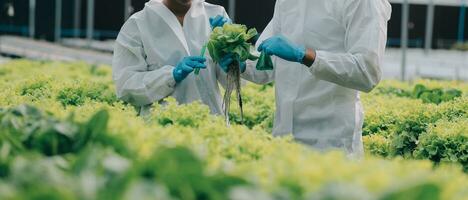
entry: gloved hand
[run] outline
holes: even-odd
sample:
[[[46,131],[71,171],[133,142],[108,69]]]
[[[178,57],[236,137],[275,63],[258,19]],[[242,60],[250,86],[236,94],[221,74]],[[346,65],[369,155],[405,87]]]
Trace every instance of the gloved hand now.
[[[205,64],[206,60],[204,57],[196,56],[190,56],[182,59],[173,70],[173,76],[177,83],[179,83],[183,80],[191,73],[197,68],[203,68],[201,69],[207,68]]]
[[[216,15],[218,16],[212,17],[209,19],[212,30],[213,29],[217,27],[221,27],[226,23],[231,23],[230,19],[224,17],[220,15]]]
[[[280,36],[274,36],[262,42],[260,46],[258,47],[258,51],[261,52],[263,51],[268,54],[277,56],[283,59],[288,61],[302,63],[303,60],[306,52],[306,48],[304,46],[300,46],[293,44],[293,43],[283,36],[279,35]]]
[[[220,60],[219,65],[222,70],[227,73],[229,65],[234,62],[235,62],[237,58],[232,54],[229,54],[225,56]],[[246,63],[241,61],[239,65],[241,73],[245,72],[246,68]]]

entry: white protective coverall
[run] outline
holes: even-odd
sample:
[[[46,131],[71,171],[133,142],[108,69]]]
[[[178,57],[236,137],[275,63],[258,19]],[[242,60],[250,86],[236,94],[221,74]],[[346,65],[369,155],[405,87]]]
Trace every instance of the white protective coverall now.
[[[181,82],[177,84],[173,77],[173,69],[185,56],[199,56],[203,45],[208,41],[211,30],[209,18],[219,15],[228,17],[223,7],[209,4],[202,0],[193,0],[191,8],[185,17],[183,27],[173,13],[159,0],[150,0],[145,6],[143,10],[131,16],[129,20],[124,24],[118,36],[114,50],[113,65],[113,78],[116,85],[117,97],[140,108],[140,115],[148,114],[150,105],[156,102],[160,102],[168,96],[172,96],[181,104],[190,103],[194,101],[202,101],[200,90],[210,91],[212,102],[202,102],[208,105],[213,113],[222,114],[222,102],[218,82],[224,85],[226,80],[223,72],[207,56],[207,69],[200,70],[200,78],[203,82],[203,88],[197,87],[195,73],[191,74]]]
[[[381,78],[380,64],[384,53],[387,36],[387,22],[390,18],[391,12],[391,7],[387,0],[277,0],[273,18],[260,38],[258,44],[263,40],[275,35],[283,35],[294,43],[316,50],[317,56],[313,65],[309,68],[304,65],[283,60],[279,58],[274,58],[275,71],[271,72],[263,71],[256,71],[254,62],[248,63],[246,72],[243,73],[243,78],[261,84],[275,81],[276,103],[276,111],[273,134],[279,136],[292,133],[295,139],[299,141],[321,150],[341,149],[352,157],[361,157],[363,152],[362,137],[363,112],[358,91],[369,92],[378,84]]]

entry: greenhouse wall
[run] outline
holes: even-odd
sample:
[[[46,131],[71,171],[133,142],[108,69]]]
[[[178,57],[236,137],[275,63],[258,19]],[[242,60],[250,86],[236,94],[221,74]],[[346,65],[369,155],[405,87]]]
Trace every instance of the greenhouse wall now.
[[[140,11],[148,0],[131,0],[131,8],[124,8],[124,4],[125,0],[95,0],[94,25],[94,31],[93,38],[100,40],[115,38],[125,19],[124,9],[128,9],[132,12]],[[460,14],[461,10],[459,6],[438,5],[435,9],[434,25],[433,29],[432,48],[449,48],[459,39],[459,28]],[[28,36],[29,0],[0,0],[0,34],[8,34]],[[272,17],[275,2],[274,0],[236,0],[235,15],[235,21],[256,28],[261,32]],[[86,37],[86,28],[87,0],[62,0],[62,12],[61,37]],[[50,40],[54,40],[55,0],[36,0],[36,13],[35,38]],[[419,48],[424,47],[426,20],[427,5],[421,4],[412,4],[410,8],[409,35],[409,46]],[[392,3],[393,10],[392,17],[389,23],[388,41],[388,45],[392,47],[396,47],[400,46],[401,25],[401,4],[397,3]],[[222,5],[228,10],[229,4],[227,0],[207,0],[207,2]],[[81,2],[79,15],[75,14],[75,1]],[[468,28],[465,28],[462,40],[468,39]],[[465,27],[468,27],[468,14],[465,17]],[[12,7],[14,11],[13,17],[9,15]],[[78,20],[73,17],[80,16]]]

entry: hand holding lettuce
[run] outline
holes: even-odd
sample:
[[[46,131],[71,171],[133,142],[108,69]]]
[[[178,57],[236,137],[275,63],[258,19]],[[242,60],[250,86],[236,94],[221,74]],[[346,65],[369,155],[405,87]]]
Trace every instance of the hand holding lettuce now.
[[[226,124],[230,125],[229,119],[230,101],[231,95],[234,90],[236,91],[240,109],[241,111],[241,122],[243,119],[243,115],[242,100],[240,82],[240,74],[245,70],[241,70],[241,67],[245,67],[245,62],[248,60],[257,60],[259,57],[255,55],[255,49],[251,41],[258,33],[255,29],[248,29],[245,25],[235,24],[224,24],[223,26],[214,28],[207,45],[210,55],[214,62],[219,63],[223,65],[222,69],[227,73],[227,81],[226,92],[224,96],[223,102]],[[268,55],[262,53],[261,60],[263,62],[257,64],[257,69],[262,70],[269,69],[270,67],[264,64],[272,64]],[[233,60],[228,63],[225,60]],[[232,57],[230,59],[226,57]]]
[[[227,56],[232,56],[232,60],[237,60],[240,64],[248,60],[258,60],[256,67],[257,70],[273,70],[273,64],[270,55],[266,54],[265,52],[261,52],[259,58],[256,54],[254,46],[250,41],[259,33],[254,29],[249,29],[248,31],[246,25],[232,24],[226,24],[222,27],[216,27],[213,32],[208,43],[208,48],[211,56],[216,63],[221,63],[223,59]]]

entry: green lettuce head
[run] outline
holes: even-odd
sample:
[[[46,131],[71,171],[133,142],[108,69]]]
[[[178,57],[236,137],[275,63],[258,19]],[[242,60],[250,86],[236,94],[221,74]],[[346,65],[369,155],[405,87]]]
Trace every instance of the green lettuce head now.
[[[233,24],[226,24],[222,27],[218,27],[214,29],[211,35],[207,46],[209,51],[210,55],[215,62],[219,63],[221,59],[225,56],[229,54],[233,54],[234,56],[239,58],[239,61],[243,62],[247,60],[255,60],[259,58],[255,54],[255,50],[253,44],[248,41],[254,37],[259,33],[254,29],[248,29],[245,25]]]

